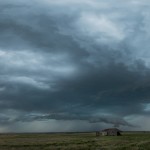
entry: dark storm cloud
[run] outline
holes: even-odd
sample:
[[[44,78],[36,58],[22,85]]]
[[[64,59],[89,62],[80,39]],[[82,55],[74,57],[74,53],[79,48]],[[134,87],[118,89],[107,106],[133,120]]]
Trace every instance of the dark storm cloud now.
[[[57,17],[50,14],[47,14],[47,11],[44,11],[44,8],[41,8],[41,11],[39,5],[32,5],[32,2],[28,4],[28,3],[21,7],[19,7],[15,5],[8,4],[4,7],[0,17],[0,33],[1,31],[0,40],[0,45],[7,50],[21,50],[19,49],[26,50],[31,49],[37,51],[57,53],[57,52],[64,53],[71,53],[71,54],[76,56],[80,55],[80,57],[85,53],[76,42],[74,42],[73,38],[70,36],[65,35],[60,33],[59,28]],[[7,6],[13,6],[8,11]],[[52,11],[51,9],[50,7],[50,11]],[[67,17],[66,15],[66,19],[67,21]]]
[[[14,113],[10,118],[7,113],[3,122],[10,124],[13,122],[24,121],[31,122],[36,120],[40,121],[53,119],[58,120],[80,120],[87,121],[91,123],[104,123],[116,126],[123,126],[134,127],[125,118],[132,115],[146,115],[149,113],[145,111],[145,105],[149,104],[149,99],[150,81],[149,77],[150,73],[148,56],[150,55],[148,51],[149,44],[148,39],[150,31],[148,30],[149,20],[148,9],[142,9],[146,7],[147,1],[140,2],[136,1],[118,2],[120,6],[114,6],[113,1],[107,2],[89,1],[85,1],[81,2],[77,1],[68,2],[67,0],[54,2],[50,1],[39,2],[38,0],[23,2],[8,0],[10,1],[0,2],[1,13],[0,18],[0,65],[1,69],[0,74],[0,107],[3,115],[6,110],[16,110],[18,114]],[[42,114],[33,116],[31,115],[33,112]]]
[[[124,120],[120,118],[116,118],[112,116],[110,117],[103,116],[99,117],[88,116],[73,114],[69,115],[71,114],[51,114],[49,115],[41,115],[41,116],[39,115],[35,116],[37,115],[26,116],[26,118],[21,118],[19,119],[18,117],[18,121],[29,121],[38,120],[40,121],[49,119],[64,120],[64,121],[67,120],[83,120],[87,121],[91,123],[100,123],[98,122],[102,123],[101,122],[108,124],[114,124],[112,125],[120,127],[119,126],[121,125],[126,126],[130,126],[128,127],[132,126],[132,125],[128,123]]]
[[[51,119],[65,121],[75,121],[73,120],[80,121],[86,121],[93,124],[96,123],[103,123],[110,124],[114,125],[114,127],[124,126],[131,127],[135,127],[124,120],[124,119],[112,116],[98,116],[100,117],[92,116],[87,116],[75,114],[71,114],[59,113],[61,114],[55,113],[57,114],[43,114],[41,115],[37,114],[25,115],[21,115],[13,119],[11,117],[1,116],[0,115],[1,121],[1,125],[14,124],[12,123],[21,122],[25,122],[42,121],[46,121]]]

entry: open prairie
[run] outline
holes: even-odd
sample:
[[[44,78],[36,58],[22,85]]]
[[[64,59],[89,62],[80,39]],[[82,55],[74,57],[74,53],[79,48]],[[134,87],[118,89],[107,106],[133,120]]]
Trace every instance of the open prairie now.
[[[150,150],[150,133],[148,132],[125,132],[120,136],[102,136],[96,137],[94,132],[92,133],[54,133],[56,134],[48,133],[27,134],[0,134],[0,150]]]

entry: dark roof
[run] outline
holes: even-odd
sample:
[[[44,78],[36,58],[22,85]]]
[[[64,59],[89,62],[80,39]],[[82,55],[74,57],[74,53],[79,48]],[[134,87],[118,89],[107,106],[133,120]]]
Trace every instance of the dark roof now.
[[[116,128],[107,128],[109,129],[105,129],[101,131],[107,132],[111,131],[122,132],[122,131]]]

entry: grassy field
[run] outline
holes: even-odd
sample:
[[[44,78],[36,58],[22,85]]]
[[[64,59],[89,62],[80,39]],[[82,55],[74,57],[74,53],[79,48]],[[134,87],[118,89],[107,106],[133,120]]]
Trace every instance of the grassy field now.
[[[146,132],[126,132],[121,136],[103,136],[97,137],[96,138],[95,133],[74,133],[62,134],[64,133],[58,134],[0,134],[0,150],[150,150],[150,133]]]

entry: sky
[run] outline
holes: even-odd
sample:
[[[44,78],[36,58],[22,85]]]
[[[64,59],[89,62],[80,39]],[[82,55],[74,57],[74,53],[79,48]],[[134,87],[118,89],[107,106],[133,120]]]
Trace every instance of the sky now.
[[[150,40],[150,0],[108,0],[31,0],[4,0],[0,2],[0,132],[55,132],[94,131],[106,128],[116,127],[123,130],[134,130],[143,131],[150,130]]]

